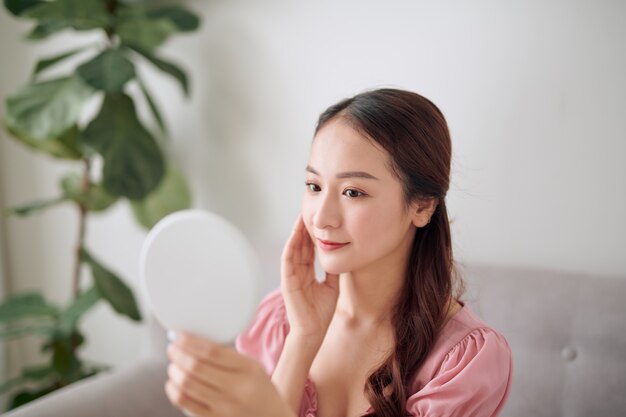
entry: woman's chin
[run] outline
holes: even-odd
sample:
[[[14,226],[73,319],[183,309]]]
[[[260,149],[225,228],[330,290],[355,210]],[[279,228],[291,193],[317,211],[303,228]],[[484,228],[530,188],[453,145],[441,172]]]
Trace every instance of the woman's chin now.
[[[325,273],[334,274],[339,274],[344,273],[349,271],[349,270],[346,265],[344,265],[338,262],[331,262],[320,259],[319,261],[320,265]]]

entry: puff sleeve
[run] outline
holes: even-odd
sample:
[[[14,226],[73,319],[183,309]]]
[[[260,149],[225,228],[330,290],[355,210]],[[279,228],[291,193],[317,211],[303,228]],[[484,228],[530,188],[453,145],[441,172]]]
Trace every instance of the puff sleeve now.
[[[243,353],[254,358],[262,364],[268,375],[272,374],[280,357],[289,329],[285,308],[280,289],[276,289],[265,296],[257,308],[254,318],[245,331],[238,336],[235,341],[235,347],[238,352]]]
[[[417,417],[495,417],[501,411],[510,389],[512,366],[511,351],[504,337],[490,328],[480,328],[472,331],[451,349],[445,356],[433,379],[408,398],[406,409],[411,415]]]

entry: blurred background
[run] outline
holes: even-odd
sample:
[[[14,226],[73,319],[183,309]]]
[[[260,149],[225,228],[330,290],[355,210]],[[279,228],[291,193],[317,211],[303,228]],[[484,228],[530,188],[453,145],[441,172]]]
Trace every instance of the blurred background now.
[[[202,17],[202,26],[194,33],[169,40],[161,53],[178,61],[190,77],[191,98],[186,100],[173,80],[148,67],[140,67],[169,126],[171,155],[190,182],[194,207],[211,210],[229,219],[247,235],[261,256],[265,267],[264,291],[278,286],[280,252],[299,210],[306,161],[316,119],[328,105],[369,88],[392,87],[413,90],[431,99],[446,114],[453,140],[452,184],[447,198],[457,261],[526,266],[626,277],[626,29],[626,2],[606,0],[591,2],[565,0],[504,2],[495,0],[435,2],[419,1],[288,1],[180,1]],[[52,301],[63,303],[69,300],[73,259],[69,256],[79,230],[74,206],[61,205],[28,218],[0,217],[0,296],[31,289],[43,290]],[[13,206],[56,193],[58,176],[68,170],[68,164],[29,151],[0,131],[0,206]],[[5,106],[5,98],[28,80],[29,73],[37,59],[92,41],[89,34],[64,32],[38,44],[29,44],[22,39],[32,24],[18,20],[0,8],[0,106]],[[143,314],[149,314],[138,285],[138,258],[146,231],[136,224],[125,201],[105,213],[90,217],[88,243],[136,291]],[[144,326],[119,318],[107,304],[100,304],[86,315],[81,327],[87,339],[82,355],[118,368],[131,364],[141,355]],[[3,376],[15,374],[23,365],[36,362],[40,354],[34,337],[4,345],[6,361],[0,363]]]

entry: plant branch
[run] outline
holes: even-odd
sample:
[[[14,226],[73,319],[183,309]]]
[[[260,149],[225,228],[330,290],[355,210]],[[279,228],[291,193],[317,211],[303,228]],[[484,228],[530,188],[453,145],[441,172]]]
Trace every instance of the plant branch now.
[[[107,10],[110,14],[114,15],[118,4],[118,1],[116,0],[107,0],[106,4]]]
[[[118,1],[116,0],[107,0],[106,3],[107,12],[112,16],[114,16],[118,5]],[[105,32],[109,42],[111,46],[113,43],[114,28],[110,25],[105,28]]]
[[[75,300],[78,296],[80,291],[80,270],[82,262],[81,257],[81,251],[84,246],[84,241],[86,230],[86,223],[87,209],[84,203],[78,203],[79,213],[79,230],[78,239],[75,250],[75,259],[73,283],[73,297]],[[83,159],[83,173],[81,187],[81,193],[86,196],[89,191],[90,185],[90,168],[91,162],[89,157]]]

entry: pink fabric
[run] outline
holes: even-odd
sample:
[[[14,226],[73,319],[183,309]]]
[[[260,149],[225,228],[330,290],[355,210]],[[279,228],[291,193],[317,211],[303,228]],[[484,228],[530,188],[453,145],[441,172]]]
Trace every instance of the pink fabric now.
[[[512,368],[511,351],[504,337],[481,321],[466,305],[448,321],[442,330],[433,349],[413,380],[410,389],[413,394],[408,398],[406,409],[413,417],[491,417],[499,414],[509,394]],[[236,349],[257,359],[264,367],[269,376],[273,373],[281,353],[289,328],[286,312],[280,288],[266,296],[258,307],[255,318],[249,326],[236,340]],[[299,417],[316,417],[317,397],[313,381],[307,378]]]

